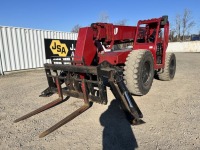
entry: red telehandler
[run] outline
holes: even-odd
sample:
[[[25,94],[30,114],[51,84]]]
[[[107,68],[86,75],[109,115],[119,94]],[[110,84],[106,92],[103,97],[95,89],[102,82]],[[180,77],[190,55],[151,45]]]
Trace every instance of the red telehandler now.
[[[173,79],[176,71],[176,56],[172,53],[165,53],[168,45],[169,27],[168,16],[161,16],[163,17],[137,21],[138,22],[137,26],[127,26],[115,25],[108,23],[94,23],[89,27],[80,28],[76,45],[74,57],[69,57],[68,59],[58,56],[51,57],[51,63],[44,64],[44,66],[49,87],[42,92],[41,96],[48,97],[57,92],[60,98],[14,121],[17,122],[23,120],[65,101],[65,97],[63,96],[70,97],[68,96],[79,98],[84,100],[84,105],[74,112],[41,134],[40,137],[43,137],[50,133],[71,120],[92,106],[92,102],[96,102],[102,104],[107,104],[107,94],[106,87],[109,86],[116,99],[120,100],[123,109],[130,123],[134,125],[144,123],[141,119],[143,117],[142,113],[131,95],[137,95],[141,96],[147,94],[151,88],[154,77],[156,76],[161,80],[167,81]]]

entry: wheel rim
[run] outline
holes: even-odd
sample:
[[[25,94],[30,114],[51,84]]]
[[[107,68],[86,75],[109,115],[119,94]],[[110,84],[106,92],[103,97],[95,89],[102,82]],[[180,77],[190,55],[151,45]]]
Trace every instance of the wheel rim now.
[[[175,61],[176,60],[172,59],[169,66],[170,77],[173,77],[175,70]]]
[[[144,85],[147,85],[149,81],[151,68],[150,62],[145,62],[144,65],[142,72],[142,81]]]

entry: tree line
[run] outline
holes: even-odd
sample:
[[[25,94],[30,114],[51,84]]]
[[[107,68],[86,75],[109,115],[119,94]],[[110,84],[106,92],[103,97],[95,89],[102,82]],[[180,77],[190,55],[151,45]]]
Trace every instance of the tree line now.
[[[191,37],[194,36],[198,37],[197,40],[200,40],[200,28],[195,35],[191,35],[191,30],[195,27],[196,23],[193,18],[192,13],[193,12],[188,9],[184,9],[184,11],[180,14],[176,14],[175,19],[171,21],[170,22],[170,30],[169,39],[171,42],[182,41],[186,41],[191,40]],[[98,22],[109,22],[109,15],[106,13],[104,12],[100,14]],[[121,19],[123,20],[119,20],[114,23],[116,25],[127,25],[127,20],[125,19]],[[79,29],[81,26],[82,25],[78,24],[74,26],[71,31],[72,32],[78,33]]]
[[[173,42],[178,41],[186,41],[191,40],[191,33],[190,33],[192,29],[193,29],[196,24],[193,18],[192,13],[189,9],[184,9],[183,13],[181,14],[176,14],[174,22],[170,23],[172,24],[170,28],[170,33],[169,40]],[[200,34],[200,33],[195,33],[197,34],[196,35],[200,36],[199,34]]]
[[[102,12],[99,17],[98,22],[110,23],[109,22],[109,16],[106,12]],[[71,29],[71,33],[72,32],[78,33],[79,29],[79,28],[83,27],[79,24],[77,24]],[[121,19],[123,20],[119,20],[114,23],[116,25],[126,25],[127,24],[127,20],[125,19]]]

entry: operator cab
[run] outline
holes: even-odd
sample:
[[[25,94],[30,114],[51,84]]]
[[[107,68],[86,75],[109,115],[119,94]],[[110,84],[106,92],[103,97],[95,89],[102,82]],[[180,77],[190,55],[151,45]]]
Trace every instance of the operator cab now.
[[[169,35],[168,26],[169,28],[168,18],[167,16],[163,16],[162,18],[157,19],[145,20],[141,20],[138,22],[136,34],[133,46],[134,49],[145,49],[150,50],[156,59],[154,60],[154,64],[159,65],[163,65],[164,61],[165,61],[164,58],[165,58],[163,50],[166,50],[168,43],[168,33]]]

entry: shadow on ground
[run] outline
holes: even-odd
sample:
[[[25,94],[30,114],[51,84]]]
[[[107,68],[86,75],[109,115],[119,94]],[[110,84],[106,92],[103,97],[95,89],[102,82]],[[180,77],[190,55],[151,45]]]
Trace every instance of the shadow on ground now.
[[[136,139],[132,130],[131,127],[130,123],[126,120],[125,114],[123,112],[120,108],[120,103],[118,100],[114,99],[111,103],[107,110],[101,115],[100,120],[101,125],[104,126],[102,141],[103,146],[103,150],[123,150],[121,149],[129,150],[133,150],[138,147]]]

